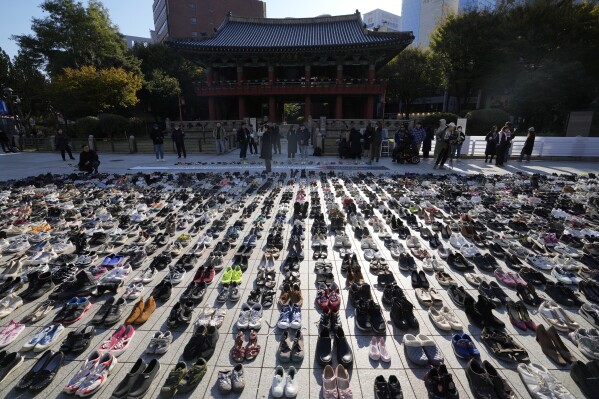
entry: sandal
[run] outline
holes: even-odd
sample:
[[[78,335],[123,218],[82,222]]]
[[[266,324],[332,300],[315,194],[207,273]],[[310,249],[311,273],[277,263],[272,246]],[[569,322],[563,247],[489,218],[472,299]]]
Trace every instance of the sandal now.
[[[241,363],[245,359],[246,353],[246,349],[244,346],[245,342],[244,338],[244,334],[241,329],[237,334],[233,348],[231,350],[231,356],[235,362]]]
[[[276,285],[276,274],[273,270],[272,272],[268,272],[266,276],[266,280],[264,284],[265,287],[270,288],[274,288]]]
[[[261,302],[260,302],[263,308],[270,308],[273,304],[273,300],[275,295],[275,291],[271,289],[263,291],[262,295]]]
[[[213,326],[217,328],[217,329],[220,328],[224,320],[224,318],[226,314],[226,309],[218,309],[213,315],[209,322],[210,326]]]
[[[245,350],[245,360],[246,360],[250,361],[255,359],[258,355],[260,351],[260,345],[257,344],[257,335],[254,329],[250,331],[249,342]]]
[[[262,295],[262,289],[258,288],[253,290],[249,292],[249,294],[246,302],[250,305],[252,305],[260,301],[260,299]]]

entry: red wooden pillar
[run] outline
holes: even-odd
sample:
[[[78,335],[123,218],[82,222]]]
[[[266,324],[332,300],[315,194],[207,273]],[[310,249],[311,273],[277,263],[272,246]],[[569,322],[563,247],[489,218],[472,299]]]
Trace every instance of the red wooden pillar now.
[[[208,100],[208,106],[209,116],[209,120],[216,120],[216,116],[215,101],[214,97],[209,97]]]
[[[343,66],[344,65],[340,64],[338,65],[337,66],[337,74],[336,76],[337,84],[342,84],[343,82]]]
[[[374,111],[374,96],[370,95],[367,98],[367,105],[365,119],[372,119],[374,114],[373,109]]]
[[[375,65],[373,64],[369,64],[368,73],[368,77],[369,83],[373,83],[375,79]]]
[[[241,86],[244,78],[243,70],[243,66],[237,66],[237,84]]]
[[[305,74],[304,79],[305,77],[305,83],[307,87],[311,86],[311,66],[309,65],[305,65]]]
[[[312,113],[311,95],[306,95],[305,98],[304,117],[306,122],[307,122]]]
[[[274,66],[268,66],[268,78],[269,84],[273,84],[274,83],[275,77]]]
[[[238,114],[239,112],[238,118],[241,120],[243,120],[245,116],[246,118],[245,101],[245,97],[241,96],[239,96],[238,99]]]
[[[211,67],[207,67],[209,68],[206,68],[206,82],[208,87],[210,87],[212,85],[213,81],[213,71]]]
[[[341,95],[337,95],[335,104],[336,104],[335,118],[338,119],[343,119],[343,96]]]
[[[269,123],[275,123],[276,119],[276,105],[275,98],[274,96],[270,96],[269,99]]]

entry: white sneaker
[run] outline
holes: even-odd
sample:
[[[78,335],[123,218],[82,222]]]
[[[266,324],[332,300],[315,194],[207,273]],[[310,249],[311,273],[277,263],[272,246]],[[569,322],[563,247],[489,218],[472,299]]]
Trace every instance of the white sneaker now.
[[[237,327],[239,329],[245,329],[249,328],[250,316],[252,309],[249,304],[245,303],[242,304],[240,315],[238,316]]]
[[[261,327],[261,325],[263,313],[262,305],[258,303],[255,303],[252,307],[249,319],[248,326],[251,329],[255,330],[259,330]]]
[[[273,379],[271,389],[271,393],[274,398],[282,398],[285,394],[286,381],[285,378],[285,372],[282,366],[277,366],[275,369],[275,373]]]
[[[12,293],[3,298],[0,302],[0,318],[6,317],[18,308],[23,305],[23,300],[18,296]]]
[[[285,384],[285,390],[284,390],[286,398],[294,398],[297,396],[298,390],[297,371],[294,366],[290,366],[287,371],[286,383]]]
[[[147,284],[151,282],[156,275],[156,269],[154,268],[146,268],[139,276],[135,277],[133,281],[136,282],[141,282],[145,284]]]

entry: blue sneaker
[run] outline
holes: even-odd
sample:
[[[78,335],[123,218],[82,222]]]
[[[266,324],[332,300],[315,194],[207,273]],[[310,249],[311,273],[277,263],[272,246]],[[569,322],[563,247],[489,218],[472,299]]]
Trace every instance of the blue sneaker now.
[[[479,351],[476,347],[474,343],[474,342],[469,335],[464,333],[463,335],[462,333],[461,339],[466,340],[469,342],[468,348],[470,353],[471,358],[472,357],[476,357],[480,356],[480,352]]]
[[[302,321],[301,308],[296,304],[294,304],[292,309],[291,310],[291,314],[290,319],[289,328],[296,329],[296,330],[301,329],[302,325]]]
[[[290,325],[292,314],[292,310],[291,306],[287,305],[285,305],[281,311],[281,313],[277,322],[278,329],[285,330],[290,327]]]
[[[452,338],[452,347],[454,352],[457,357],[464,359],[469,359],[471,356],[469,347],[471,343],[468,340],[462,339],[462,335],[456,333]]]
[[[50,347],[57,342],[59,337],[64,330],[63,324],[53,324],[50,329],[39,341],[35,346],[34,352],[41,352],[46,350]]]

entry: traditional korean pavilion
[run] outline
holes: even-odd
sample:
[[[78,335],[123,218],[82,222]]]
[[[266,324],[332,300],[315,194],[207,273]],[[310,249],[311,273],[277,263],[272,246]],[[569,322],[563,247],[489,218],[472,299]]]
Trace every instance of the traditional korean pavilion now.
[[[206,72],[206,81],[195,85],[195,94],[207,100],[208,116],[209,120],[238,119],[253,116],[267,116],[270,121],[282,121],[285,103],[302,104],[305,118],[325,116],[333,119],[354,118],[373,118],[377,104],[385,94],[385,81],[377,79],[376,72],[411,43],[415,36],[410,32],[381,32],[366,30],[359,12],[349,15],[294,19],[244,18],[228,15],[213,36],[199,39],[182,39],[169,41],[168,45],[178,50],[183,56],[204,67]]]

